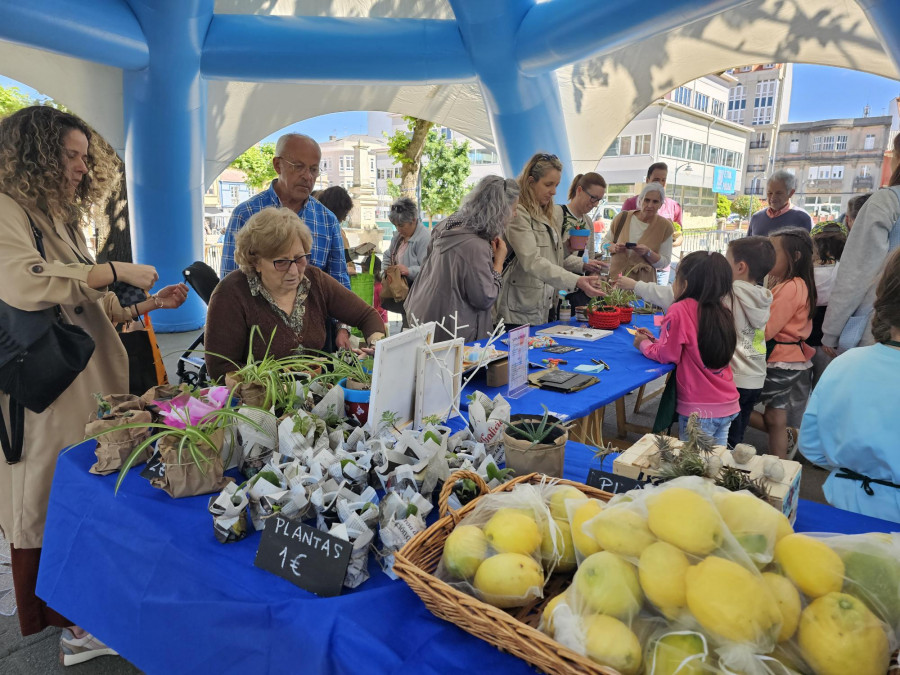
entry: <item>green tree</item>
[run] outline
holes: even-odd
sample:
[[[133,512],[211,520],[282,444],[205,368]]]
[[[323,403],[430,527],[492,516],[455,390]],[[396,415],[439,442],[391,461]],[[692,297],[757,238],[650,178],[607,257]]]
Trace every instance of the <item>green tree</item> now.
[[[762,208],[762,203],[756,196],[748,195],[741,195],[734,200],[731,205],[731,212],[742,216],[743,217],[748,217]]]
[[[399,196],[404,196],[416,201],[416,188],[418,180],[418,176],[426,144],[433,126],[432,122],[413,117],[406,116],[407,126],[407,131],[398,130],[391,136],[387,137],[388,151],[393,160],[401,166],[401,176]]]
[[[230,166],[240,170],[247,176],[246,183],[255,190],[259,191],[277,176],[273,166],[273,160],[275,153],[275,145],[271,143],[262,143],[251,147],[232,162]]]
[[[387,182],[387,191],[392,200],[396,200],[400,198],[401,194],[400,186],[389,179]]]
[[[468,140],[461,144],[455,139],[448,145],[442,135],[432,128],[429,132],[425,147],[426,160],[422,169],[422,202],[421,207],[431,221],[433,214],[448,215],[456,210],[467,191],[466,181],[471,171]]]
[[[724,194],[719,193],[717,196],[717,209],[716,214],[717,218],[726,218],[731,213],[732,203]]]
[[[16,87],[4,87],[0,86],[0,118],[3,118],[20,109],[32,104],[32,100],[27,95],[23,93]]]

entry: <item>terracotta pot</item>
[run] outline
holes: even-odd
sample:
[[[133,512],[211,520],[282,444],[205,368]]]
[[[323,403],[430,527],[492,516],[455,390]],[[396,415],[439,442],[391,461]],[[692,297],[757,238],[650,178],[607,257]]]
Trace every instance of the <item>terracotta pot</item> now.
[[[578,230],[571,230],[569,233],[569,246],[570,250],[584,250],[587,245],[590,232],[586,229],[580,229]]]

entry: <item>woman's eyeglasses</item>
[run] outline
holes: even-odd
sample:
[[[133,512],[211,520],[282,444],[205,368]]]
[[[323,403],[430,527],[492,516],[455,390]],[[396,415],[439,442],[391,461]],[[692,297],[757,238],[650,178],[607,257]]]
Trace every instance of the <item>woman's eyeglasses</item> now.
[[[280,272],[285,272],[289,270],[292,264],[296,264],[298,267],[309,258],[311,254],[307,253],[298,256],[292,259],[276,259],[272,261],[275,269]]]
[[[582,188],[582,191],[589,197],[591,205],[592,204],[596,204],[603,198],[600,196],[595,196],[588,192],[586,189]]]

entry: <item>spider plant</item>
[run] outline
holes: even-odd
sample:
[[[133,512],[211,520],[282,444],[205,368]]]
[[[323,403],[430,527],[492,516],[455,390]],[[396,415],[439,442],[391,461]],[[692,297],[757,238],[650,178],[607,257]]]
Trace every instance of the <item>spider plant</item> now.
[[[203,447],[209,448],[216,452],[215,442],[212,437],[216,432],[234,422],[240,421],[250,425],[262,432],[262,427],[244,415],[232,409],[226,408],[210,412],[194,425],[186,424],[185,428],[174,427],[163,423],[128,423],[111,427],[84,440],[94,440],[108,433],[133,428],[157,430],[135,447],[121,467],[115,486],[116,493],[129,470],[144,450],[164,437],[169,437],[178,443],[178,463],[182,462],[183,454],[187,452],[190,460],[205,473],[214,460]]]
[[[558,421],[551,422],[548,408],[542,404],[544,412],[540,419],[527,419],[514,421],[505,423],[507,434],[513,437],[531,442],[531,447],[544,443],[554,430],[568,428],[562,422]]]
[[[372,370],[374,363],[374,359],[370,357],[362,358],[354,352],[347,350],[343,350],[333,354],[323,354],[328,359],[326,371],[314,378],[315,380],[328,382],[335,384],[344,379],[357,382],[366,388],[370,388],[372,381]]]

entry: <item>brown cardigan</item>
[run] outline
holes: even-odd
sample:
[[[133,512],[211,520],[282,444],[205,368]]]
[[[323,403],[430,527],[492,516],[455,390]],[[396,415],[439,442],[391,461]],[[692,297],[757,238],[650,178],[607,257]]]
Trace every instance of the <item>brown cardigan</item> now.
[[[242,366],[246,364],[251,327],[258,325],[266,342],[256,339],[253,351],[254,359],[262,359],[273,328],[275,332],[269,355],[278,358],[287,356],[302,348],[321,350],[325,345],[326,333],[325,322],[330,317],[360,329],[368,341],[374,334],[383,334],[385,329],[381,318],[373,308],[320,269],[308,265],[305,274],[310,283],[302,334],[295,333],[273,309],[262,295],[252,296],[246,275],[240,270],[233,271],[219,283],[210,299],[204,341],[207,352],[205,359],[210,377],[217,379],[236,369],[232,363],[212,354],[218,354]]]

